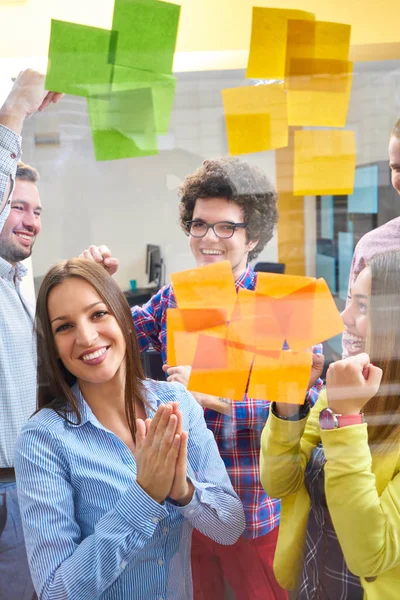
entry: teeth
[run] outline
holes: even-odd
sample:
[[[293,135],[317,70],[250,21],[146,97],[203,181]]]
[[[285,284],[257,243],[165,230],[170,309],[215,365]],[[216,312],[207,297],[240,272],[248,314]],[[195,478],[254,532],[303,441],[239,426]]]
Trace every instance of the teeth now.
[[[222,251],[216,250],[207,249],[203,249],[202,252],[203,254],[210,255],[221,255],[222,253]]]
[[[30,241],[31,239],[31,237],[26,235],[21,234],[17,234],[17,236],[23,239]]]
[[[81,360],[88,361],[94,359],[101,356],[106,352],[107,348],[104,347],[90,354],[87,354],[81,357],[83,359]]]

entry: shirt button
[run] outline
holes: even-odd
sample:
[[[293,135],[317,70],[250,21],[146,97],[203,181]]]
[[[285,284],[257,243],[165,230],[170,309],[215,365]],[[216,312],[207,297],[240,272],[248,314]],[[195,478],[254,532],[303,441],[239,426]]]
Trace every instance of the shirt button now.
[[[159,518],[155,517],[152,517],[151,521],[153,522],[151,523],[158,524],[159,522]]]
[[[194,512],[193,508],[192,510],[191,508],[188,512],[189,515],[192,515]]]
[[[125,569],[126,565],[127,567],[127,562],[125,561],[123,561],[120,566],[120,567],[122,570]]]
[[[158,561],[157,561],[159,566],[163,566],[164,564],[164,560],[162,559],[158,559]]]
[[[164,527],[162,531],[163,531],[164,534],[167,534],[169,531],[168,527]]]
[[[12,154],[10,155],[12,159],[16,159],[17,157],[18,156],[14,153],[10,153]]]

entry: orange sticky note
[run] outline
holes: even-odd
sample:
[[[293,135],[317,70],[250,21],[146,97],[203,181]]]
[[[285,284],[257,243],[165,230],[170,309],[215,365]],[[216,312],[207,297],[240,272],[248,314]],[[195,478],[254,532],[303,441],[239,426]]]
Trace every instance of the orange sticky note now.
[[[356,154],[354,132],[345,130],[304,130],[295,132],[294,143],[295,147],[294,168],[294,187],[293,194],[301,196],[308,195],[347,195],[353,192],[354,185]]]
[[[323,278],[319,278],[316,282],[315,297],[315,309],[312,313],[312,332],[311,345],[325,341],[330,338],[341,333],[345,330],[344,324],[333,297],[331,292],[326,282]]]
[[[205,308],[203,309],[181,309],[182,320],[185,331],[189,332],[194,331],[198,331],[226,324],[227,318],[226,310],[210,308],[210,309]]]
[[[255,355],[249,382],[248,393],[249,397],[268,400],[272,402],[283,402],[297,404],[303,404],[310,376],[312,363],[312,353],[308,352],[294,353],[290,351],[282,351],[277,359],[270,356]]]
[[[259,295],[265,295],[274,298],[281,298],[310,285],[315,282],[315,278],[292,275],[259,272],[257,276],[256,293]]]
[[[284,337],[292,351],[299,352],[304,351],[312,345],[313,335],[313,313],[317,310],[316,299],[316,280],[312,284],[302,288],[293,293],[288,295],[276,302],[275,309]]]
[[[195,309],[202,308],[223,310],[227,313],[227,318],[230,319],[236,302],[236,297],[235,284],[232,272],[232,268],[229,261],[223,261],[217,263],[171,274],[171,281],[179,309]]]
[[[352,79],[353,62],[326,59],[304,58],[295,58],[291,60],[289,72],[286,82],[286,86],[288,90],[323,92],[337,93],[346,94],[351,85]]]
[[[237,155],[264,151],[287,146],[288,138],[287,98],[282,84],[272,84],[226,89],[222,91],[229,151],[230,155]]]
[[[251,39],[249,57],[246,75],[247,78],[264,79],[284,79],[285,74],[288,20],[293,19],[312,20],[316,17],[311,13],[298,10],[257,7],[253,7]]]
[[[238,347],[243,347],[249,350],[254,350],[256,339],[256,328],[255,324],[256,316],[256,295],[255,291],[250,290],[243,288],[239,288],[237,294],[237,300],[227,332],[227,340]]]
[[[243,400],[254,355],[250,352],[229,345],[227,341],[224,342],[225,348],[224,354],[221,361],[221,340],[204,335],[200,335],[188,385],[188,390],[239,401]],[[222,360],[227,362],[227,366],[222,368]]]
[[[194,358],[200,334],[204,332],[211,336],[220,337],[225,339],[227,330],[225,325],[208,328],[201,331],[187,331],[183,314],[185,312],[178,309],[172,308],[167,310],[167,362],[169,366],[188,365],[192,365]]]

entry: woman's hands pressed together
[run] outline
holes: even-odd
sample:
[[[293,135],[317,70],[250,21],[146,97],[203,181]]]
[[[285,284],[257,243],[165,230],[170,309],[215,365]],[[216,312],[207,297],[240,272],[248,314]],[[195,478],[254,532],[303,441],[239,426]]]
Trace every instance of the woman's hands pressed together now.
[[[168,497],[180,504],[184,505],[190,502],[194,491],[193,485],[186,477],[187,457],[187,432],[182,432],[182,415],[177,403],[169,403],[165,405],[160,405],[153,419],[137,419],[137,427],[135,457],[137,465],[137,482],[147,494],[160,504]]]

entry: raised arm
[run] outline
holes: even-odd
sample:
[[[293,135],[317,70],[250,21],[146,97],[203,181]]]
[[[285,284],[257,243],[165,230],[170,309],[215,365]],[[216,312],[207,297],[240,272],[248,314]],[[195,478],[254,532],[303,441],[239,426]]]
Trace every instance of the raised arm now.
[[[45,91],[44,86],[45,76],[30,69],[27,69],[19,74],[8,96],[0,110],[0,231],[9,215],[10,197],[12,192],[18,161],[21,155],[21,133],[25,119],[37,111],[42,111],[52,102],[56,103],[63,95]]]

